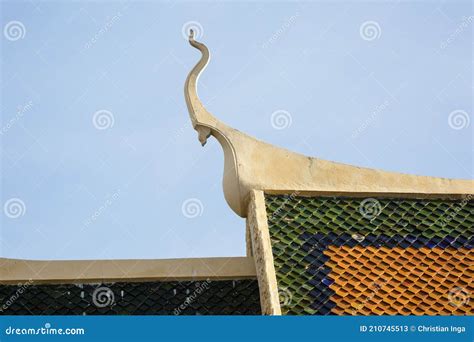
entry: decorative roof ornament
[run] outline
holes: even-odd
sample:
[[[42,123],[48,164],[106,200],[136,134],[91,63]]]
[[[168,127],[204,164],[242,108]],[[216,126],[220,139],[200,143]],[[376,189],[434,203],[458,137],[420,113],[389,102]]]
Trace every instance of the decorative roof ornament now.
[[[251,190],[262,190],[268,193],[296,193],[302,195],[368,196],[375,195],[388,197],[399,195],[416,198],[425,197],[459,197],[474,193],[474,181],[411,175],[353,166],[305,156],[258,140],[226,125],[211,114],[205,107],[199,98],[197,91],[198,79],[210,60],[210,53],[208,47],[194,39],[194,32],[190,29],[189,43],[201,52],[201,58],[188,75],[185,84],[185,99],[193,126],[202,145],[206,144],[208,138],[212,135],[218,140],[224,150],[224,168],[223,185],[225,198],[229,205],[239,216],[246,217]]]

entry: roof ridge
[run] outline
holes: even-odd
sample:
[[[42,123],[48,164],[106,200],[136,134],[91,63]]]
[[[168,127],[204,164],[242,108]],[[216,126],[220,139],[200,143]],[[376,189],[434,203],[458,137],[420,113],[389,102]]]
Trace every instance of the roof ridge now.
[[[225,161],[223,185],[225,198],[231,208],[240,216],[246,217],[249,199],[251,190],[278,191],[320,192],[385,194],[390,193],[400,194],[443,195],[461,195],[474,194],[474,181],[411,175],[353,166],[306,156],[260,141],[233,128],[226,125],[206,110],[197,93],[198,79],[210,60],[210,53],[205,44],[195,41],[192,29],[189,38],[190,44],[201,52],[202,57],[190,72],[185,82],[185,98],[193,126],[199,134],[199,140],[203,146],[211,135],[217,139],[223,148]]]

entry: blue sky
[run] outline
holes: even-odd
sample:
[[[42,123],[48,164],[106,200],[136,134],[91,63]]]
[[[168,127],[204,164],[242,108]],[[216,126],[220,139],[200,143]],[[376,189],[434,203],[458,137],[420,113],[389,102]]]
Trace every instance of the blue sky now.
[[[236,216],[225,203],[222,191],[223,154],[214,138],[203,149],[190,123],[183,96],[184,80],[200,55],[183,37],[183,28],[195,27],[212,52],[211,62],[200,80],[200,96],[211,112],[229,125],[267,142],[315,157],[357,165],[414,174],[473,179],[472,80],[472,5],[470,1],[373,2],[224,2],[72,2],[3,1],[1,5],[1,187],[2,203],[0,256],[35,259],[162,258],[245,255],[244,220]],[[283,121],[271,121],[274,117],[283,113]]]

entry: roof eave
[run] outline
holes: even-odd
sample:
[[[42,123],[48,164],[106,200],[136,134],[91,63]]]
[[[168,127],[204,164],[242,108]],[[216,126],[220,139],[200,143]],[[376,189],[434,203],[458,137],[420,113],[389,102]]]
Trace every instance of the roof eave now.
[[[0,258],[0,284],[17,284],[21,283],[50,284],[132,282],[157,281],[229,280],[246,279],[256,278],[255,264],[252,257],[216,257],[212,258],[155,259],[103,260],[52,260],[48,261]]]

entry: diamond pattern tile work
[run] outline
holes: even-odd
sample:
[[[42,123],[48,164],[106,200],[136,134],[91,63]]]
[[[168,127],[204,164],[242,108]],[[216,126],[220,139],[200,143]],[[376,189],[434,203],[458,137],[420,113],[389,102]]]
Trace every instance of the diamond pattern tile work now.
[[[323,253],[330,258],[326,265],[331,269],[330,276],[333,282],[329,287],[333,290],[335,294],[330,298],[335,304],[332,312],[339,315],[379,315],[383,314],[402,315],[448,315],[452,314],[465,315],[474,314],[474,302],[471,297],[474,293],[474,269],[470,266],[474,264],[474,258],[470,250],[465,248],[457,249],[449,248],[443,249],[438,247],[430,248],[423,247],[418,249],[411,247],[406,248],[364,247],[359,245],[354,247],[344,246],[339,247],[331,246]]]
[[[331,286],[335,280],[328,265],[329,256],[324,253],[331,246],[390,248],[438,248],[467,249],[471,258],[474,241],[474,203],[471,199],[447,200],[340,198],[330,197],[306,197],[265,194],[267,215],[282,309],[283,314],[317,314],[322,315],[344,313],[336,308],[336,303],[333,299],[335,292]],[[387,311],[380,314],[391,314]],[[457,258],[456,252],[452,258]],[[453,309],[451,313],[459,312]],[[348,281],[347,286],[353,285]]]
[[[228,281],[198,281],[176,282],[154,282],[75,285],[71,284],[63,285],[32,285],[12,286],[4,285],[0,286],[0,314],[10,315],[148,315],[257,315],[261,313],[257,280],[230,280]]]

